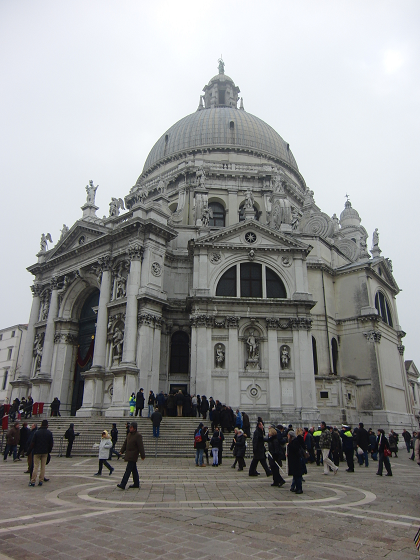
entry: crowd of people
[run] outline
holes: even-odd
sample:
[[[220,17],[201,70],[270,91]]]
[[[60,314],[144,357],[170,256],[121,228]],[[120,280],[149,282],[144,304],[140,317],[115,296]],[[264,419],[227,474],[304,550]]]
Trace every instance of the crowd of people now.
[[[369,461],[377,462],[377,475],[382,476],[385,466],[386,476],[392,476],[390,458],[398,453],[399,435],[393,430],[386,436],[383,428],[374,432],[370,427],[367,431],[362,423],[353,429],[344,423],[341,428],[329,426],[323,421],[318,427],[293,429],[291,423],[287,428],[280,424],[266,427],[263,419],[259,417],[252,438],[252,459],[249,466],[248,475],[255,478],[261,474],[256,470],[259,463],[268,477],[272,477],[272,486],[281,488],[285,484],[283,467],[287,458],[287,474],[292,477],[290,491],[301,494],[308,463],[323,467],[323,475],[337,474],[341,463],[346,461],[348,474],[355,472],[355,463],[369,468]],[[222,465],[225,441],[228,445],[235,461],[230,467],[244,472],[247,440],[251,438],[249,416],[238,409],[233,413],[232,409],[210,398],[209,405],[211,428],[200,422],[194,433],[195,465],[200,468],[209,465],[209,456],[212,457],[212,467]],[[27,471],[30,477],[29,486],[35,486],[39,468],[39,487],[49,480],[45,476],[45,468],[49,461],[53,446],[53,436],[48,427],[48,420],[43,419],[39,428],[35,422],[29,427],[26,421],[20,428],[20,421],[15,421],[6,434],[6,443],[4,451],[4,462],[11,455],[16,463],[27,456]],[[118,439],[117,425],[113,422],[111,431],[104,430],[97,446],[99,463],[95,476],[101,476],[104,465],[111,475],[115,469],[108,463],[114,455],[127,461],[126,470],[118,488],[125,489],[129,479],[133,476],[133,484],[128,488],[140,488],[140,483],[136,464],[139,457],[144,461],[145,455],[142,435],[138,432],[136,422],[131,421],[126,423],[126,436],[120,451],[116,450]],[[409,457],[420,466],[420,431],[411,433],[404,429],[402,435]],[[163,415],[159,408],[159,402],[155,398],[149,416],[153,425],[153,436],[159,438],[159,428]],[[78,434],[71,423],[64,436],[68,441],[66,457],[70,457],[74,441]]]

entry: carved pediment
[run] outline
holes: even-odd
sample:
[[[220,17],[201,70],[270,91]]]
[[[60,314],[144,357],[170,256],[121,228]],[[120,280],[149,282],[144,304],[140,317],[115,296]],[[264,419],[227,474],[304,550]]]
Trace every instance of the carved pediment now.
[[[196,248],[201,247],[242,249],[248,252],[251,248],[266,251],[278,251],[303,252],[306,256],[312,250],[312,246],[299,241],[291,234],[284,234],[274,230],[254,220],[246,220],[237,224],[203,236],[189,242],[190,251]]]
[[[72,250],[88,244],[99,239],[100,238],[106,236],[109,232],[108,228],[95,224],[86,223],[83,220],[75,223],[69,231],[48,254],[48,260],[55,258]]]
[[[373,270],[380,276],[381,280],[385,282],[392,288],[398,292],[400,291],[398,286],[396,282],[391,269],[392,267],[391,260],[380,257],[377,263],[372,266]]]

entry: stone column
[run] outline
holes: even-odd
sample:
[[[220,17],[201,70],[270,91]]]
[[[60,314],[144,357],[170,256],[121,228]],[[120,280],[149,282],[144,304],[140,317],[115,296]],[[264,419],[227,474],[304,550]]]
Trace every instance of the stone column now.
[[[100,294],[95,335],[95,342],[92,368],[101,369],[105,369],[106,352],[107,334],[108,314],[107,305],[110,301],[111,279],[111,259],[110,255],[106,255],[99,258],[99,265],[102,271]]]
[[[293,341],[294,339],[295,357],[298,353],[299,360],[296,364],[295,386],[297,398],[297,408],[301,410],[301,419],[303,423],[310,424],[318,421],[319,413],[317,406],[315,378],[313,369],[312,344],[309,322],[305,325],[301,325],[298,330],[294,331]]]
[[[35,337],[35,325],[38,321],[40,308],[40,295],[42,291],[42,287],[39,285],[33,285],[31,288],[33,295],[33,299],[30,316],[29,320],[22,364],[18,379],[28,379],[30,378],[33,355],[33,349]]]
[[[196,352],[195,358],[196,360],[194,373],[196,382],[195,390],[196,394],[204,395],[208,398],[210,396],[211,388],[211,375],[208,370],[209,362],[209,353],[212,354],[211,343],[211,337],[207,337],[207,327],[210,327],[210,335],[213,319],[211,316],[203,314],[191,316],[191,321],[192,331],[195,330]],[[193,363],[192,366],[192,373],[191,377],[193,377]]]
[[[232,409],[238,408],[240,405],[239,367],[239,346],[238,335],[239,317],[227,317],[226,321],[228,329],[228,376],[228,401]]]
[[[128,364],[135,365],[136,361],[137,327],[137,297],[140,285],[141,265],[141,261],[143,253],[143,248],[139,245],[132,245],[128,250],[130,261],[130,270],[127,285],[127,299],[123,349],[122,364]]]
[[[51,290],[50,302],[45,334],[42,358],[39,376],[51,378],[51,370],[54,346],[55,325],[54,321],[58,314],[58,282],[56,278],[53,278],[51,282]]]
[[[226,225],[229,226],[233,225],[239,222],[238,207],[238,192],[237,188],[233,189],[228,189],[228,212],[226,221]]]
[[[272,321],[267,321],[268,337],[268,356],[269,378],[269,401],[270,417],[274,418],[278,418],[281,412],[280,389],[279,370],[280,370],[279,347],[277,337],[277,329],[278,325]]]

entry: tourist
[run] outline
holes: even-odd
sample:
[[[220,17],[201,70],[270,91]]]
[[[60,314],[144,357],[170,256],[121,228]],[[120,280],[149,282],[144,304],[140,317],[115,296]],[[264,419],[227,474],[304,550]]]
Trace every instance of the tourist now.
[[[236,468],[236,464],[238,463],[238,459],[236,455],[237,453],[236,441],[236,437],[239,431],[238,427],[234,429],[234,434],[230,448],[235,458],[233,465],[232,464],[231,468]]]
[[[386,437],[383,429],[377,429],[377,444],[379,456],[378,470],[376,474],[382,477],[383,468],[384,464],[387,471],[387,473],[385,476],[392,476],[392,472],[389,457],[391,454],[388,441]]]
[[[293,477],[290,491],[299,494],[303,494],[302,485],[302,471],[301,454],[304,447],[304,443],[302,435],[296,436],[296,434],[293,430],[289,430],[287,435],[288,439],[288,446],[287,450],[288,462],[288,474]]]
[[[415,460],[415,447],[416,439],[418,435],[420,432],[413,431],[413,435],[411,439],[410,446],[411,450],[412,448],[412,453],[410,457],[410,460]]]
[[[243,471],[246,466],[244,457],[246,452],[246,436],[243,431],[244,430],[239,429],[236,434],[234,438],[235,446],[234,451],[235,459],[235,463],[238,462],[238,471]],[[235,465],[234,463],[233,469]]]
[[[282,465],[282,459],[285,459],[278,438],[277,431],[275,427],[270,427],[268,433],[267,444],[268,442],[269,462],[270,466],[273,477],[273,482],[270,486],[281,487],[285,484],[285,481],[280,474],[280,470],[279,469]]]
[[[165,396],[162,390],[157,396],[156,398],[156,402],[158,407],[158,409],[161,415],[163,416],[165,401]],[[152,415],[154,414],[153,412]]]
[[[99,460],[99,465],[98,472],[93,476],[101,476],[102,474],[103,464],[107,467],[109,471],[109,475],[113,474],[114,468],[108,463],[107,459],[109,458],[110,452],[112,448],[112,441],[111,437],[105,429],[102,433],[101,441],[99,445],[99,452],[98,456]]]
[[[416,463],[420,466],[420,432],[418,432],[415,438],[414,445],[414,451],[415,459]]]
[[[195,463],[196,467],[200,467],[207,466],[203,462],[204,451],[206,447],[206,443],[208,439],[207,436],[207,432],[204,432],[204,425],[200,422],[197,428],[194,433],[194,447],[196,451],[195,456]]]
[[[142,436],[137,430],[137,422],[132,422],[129,429],[129,432],[120,451],[121,455],[125,454],[124,459],[127,463],[126,470],[120,484],[116,486],[124,491],[131,473],[133,477],[133,484],[128,487],[131,488],[140,488],[139,476],[136,463],[140,454],[142,460],[145,460],[145,454]]]
[[[142,412],[144,408],[145,402],[144,392],[143,388],[139,388],[141,389],[137,392],[136,399],[136,407],[135,416],[139,415],[140,417],[142,416]]]
[[[219,450],[220,450],[222,443],[222,441],[218,430],[216,430],[213,435],[213,436],[210,441],[211,451],[212,451],[213,461],[212,466],[217,468],[219,464],[218,459]]]
[[[25,418],[31,418],[32,416],[33,407],[34,401],[30,394],[28,397],[25,413]]]
[[[17,446],[19,445],[20,437],[20,426],[19,422],[15,422],[13,426],[9,429],[6,435],[6,444],[3,457],[5,462],[9,453],[13,453],[13,458],[14,462],[20,461],[20,458],[18,457]]]
[[[406,445],[407,451],[409,454],[410,452],[411,435],[410,432],[403,428],[402,435]]]
[[[191,400],[192,404],[192,415],[195,419],[197,416],[197,399],[196,395],[193,395]]]
[[[243,423],[242,428],[245,435],[249,438],[250,436],[250,432],[251,428],[250,425],[250,421],[249,417],[247,413],[242,411],[242,419]]]
[[[236,411],[235,427],[236,427],[239,429],[243,429],[243,421],[241,413],[238,408]]]
[[[345,454],[347,463],[347,467],[346,472],[354,472],[354,454],[353,439],[353,435],[349,426],[343,424],[342,429],[340,433],[342,440],[342,447]]]
[[[154,411],[155,401],[155,396],[153,390],[149,391],[148,404],[148,417],[150,418]]]
[[[319,442],[319,446],[322,452],[323,458],[324,471],[324,475],[329,475],[329,466],[334,473],[337,474],[339,468],[329,459],[329,455],[331,448],[332,439],[332,435],[330,430],[327,426],[325,422],[321,422],[321,433]]]
[[[32,424],[30,432],[27,440],[25,452],[27,453],[27,470],[23,473],[32,475],[33,467],[33,450],[30,450],[30,445],[32,441],[34,435],[37,430],[37,424],[35,423],[33,424]]]
[[[117,460],[119,460],[121,456],[119,452],[115,450],[115,447],[118,440],[118,431],[116,423],[112,423],[112,427],[111,432],[110,432],[112,445],[109,456],[109,460],[113,459],[112,458],[113,453],[117,456]]]
[[[25,451],[28,438],[30,433],[30,429],[28,427],[28,423],[24,421],[22,428],[20,429],[19,450],[18,454],[18,458],[25,455]]]
[[[368,467],[368,458],[369,436],[367,431],[364,427],[364,423],[360,422],[359,427],[357,434],[357,444],[359,448],[363,451],[364,454],[358,453],[358,459],[361,466],[365,463],[365,467]]]
[[[71,458],[71,453],[74,441],[75,441],[76,436],[80,436],[80,433],[75,433],[74,429],[74,425],[72,422],[69,427],[66,431],[63,438],[67,439],[68,443],[66,453],[66,458]]]
[[[205,419],[207,418],[207,413],[209,409],[209,403],[205,395],[204,394],[201,398],[201,409],[200,407],[202,418]]]
[[[136,406],[136,400],[135,393],[133,392],[130,397],[129,402],[129,416],[133,417],[135,412]]]
[[[392,453],[396,453],[395,454],[396,459],[398,457],[397,452],[398,454],[398,436],[392,429],[389,435],[389,448],[391,452],[391,456],[392,458]]]
[[[38,486],[42,486],[45,479],[45,470],[49,454],[51,453],[53,446],[53,436],[50,430],[48,430],[48,422],[45,418],[41,424],[41,426],[35,433],[32,439],[29,450],[33,450],[33,470],[29,486],[35,486],[38,473],[39,465],[41,465],[41,467]]]
[[[369,440],[369,445],[368,450],[371,455],[371,459],[374,461],[377,461],[377,440],[375,434],[372,429],[373,428],[369,428],[368,432]]]
[[[259,418],[259,421],[253,435],[253,458],[250,465],[249,470],[249,476],[258,476],[260,473],[256,469],[259,461],[266,473],[267,477],[272,475],[272,474],[267,464],[266,457],[266,451],[264,443],[264,425],[261,418]]]
[[[318,429],[313,431],[313,436],[314,444],[316,452],[316,465],[319,466],[324,463],[323,462],[322,451],[319,445],[320,437],[322,433],[321,426],[318,426]]]
[[[60,400],[56,397],[55,397],[50,405],[51,413],[51,417],[54,417],[61,416],[60,411]]]
[[[153,437],[158,438],[159,436],[160,425],[163,417],[158,407],[156,407],[150,418],[152,422],[153,426]]]
[[[304,432],[303,437],[306,449],[309,453],[309,457],[308,461],[311,463],[315,462],[315,458],[313,450],[314,445],[313,438],[312,434],[311,433],[307,427],[304,427]]]
[[[190,417],[191,415],[192,406],[191,401],[191,396],[187,393],[186,392],[183,396],[183,416],[186,417]]]

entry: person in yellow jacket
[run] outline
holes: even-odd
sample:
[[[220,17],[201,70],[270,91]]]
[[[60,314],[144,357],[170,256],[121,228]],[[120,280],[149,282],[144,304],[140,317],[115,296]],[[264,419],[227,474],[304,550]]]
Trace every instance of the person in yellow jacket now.
[[[130,397],[129,402],[130,411],[129,415],[132,416],[134,415],[136,407],[136,397],[134,392],[133,392]]]
[[[321,427],[319,425],[317,430],[313,432],[313,436],[315,445],[316,453],[316,465],[319,466],[323,464],[323,461],[322,452],[319,445],[319,440],[322,433]]]

